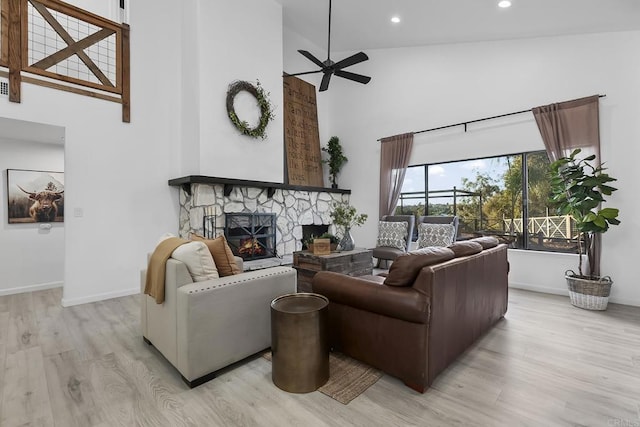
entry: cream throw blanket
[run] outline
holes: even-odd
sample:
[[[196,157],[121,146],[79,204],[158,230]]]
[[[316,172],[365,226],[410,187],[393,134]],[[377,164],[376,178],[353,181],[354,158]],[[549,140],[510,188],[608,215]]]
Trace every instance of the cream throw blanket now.
[[[163,304],[165,297],[165,282],[166,262],[176,248],[181,245],[190,241],[174,237],[170,237],[158,244],[150,258],[147,270],[144,293],[154,298],[157,304]]]

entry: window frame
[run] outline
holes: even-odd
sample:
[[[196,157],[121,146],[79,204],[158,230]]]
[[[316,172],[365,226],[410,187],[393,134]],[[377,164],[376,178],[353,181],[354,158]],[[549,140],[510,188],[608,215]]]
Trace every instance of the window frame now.
[[[528,167],[530,155],[542,153],[546,154],[545,150],[535,150],[529,151],[462,159],[457,160],[409,165],[408,168],[422,167],[424,176],[424,197],[422,201],[424,204],[424,215],[430,215],[429,208],[429,199],[437,196],[429,196],[430,191],[429,186],[429,167],[432,166],[458,163],[463,162],[509,157],[521,157],[522,191],[521,207],[522,231],[520,244],[512,249],[524,250],[540,252],[565,253],[578,253],[568,250],[556,249],[549,247],[537,248],[531,247],[530,240],[534,234],[529,232],[529,220],[530,216],[529,211],[529,174]],[[398,201],[397,208],[404,208],[403,199],[401,196]],[[456,205],[454,202],[453,214],[457,216]],[[480,195],[480,204],[484,198]],[[482,210],[480,213],[480,220],[482,220]],[[409,200],[420,200],[417,197]],[[420,193],[420,191],[404,193]]]

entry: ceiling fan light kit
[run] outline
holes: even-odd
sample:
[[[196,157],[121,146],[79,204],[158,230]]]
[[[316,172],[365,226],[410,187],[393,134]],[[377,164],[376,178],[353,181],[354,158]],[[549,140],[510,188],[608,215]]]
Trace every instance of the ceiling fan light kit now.
[[[285,75],[287,76],[295,76],[322,72],[323,74],[319,90],[320,92],[327,91],[332,74],[333,75],[360,83],[367,84],[371,79],[371,77],[342,70],[345,68],[365,61],[369,59],[367,55],[363,52],[359,52],[344,59],[337,62],[332,61],[330,57],[331,25],[331,0],[329,0],[329,14],[327,60],[321,61],[311,53],[305,50],[299,50],[297,51],[321,68],[318,70]]]

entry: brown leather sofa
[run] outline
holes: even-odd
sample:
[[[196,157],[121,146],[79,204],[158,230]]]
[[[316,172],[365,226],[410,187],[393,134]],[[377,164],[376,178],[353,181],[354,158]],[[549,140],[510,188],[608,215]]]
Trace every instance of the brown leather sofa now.
[[[490,236],[452,244],[449,248],[430,247],[402,255],[393,262],[386,277],[376,276],[352,277],[332,272],[318,272],[313,279],[313,291],[329,298],[330,340],[333,348],[402,380],[408,386],[423,393],[441,372],[506,313],[508,300],[508,277],[507,246]]]

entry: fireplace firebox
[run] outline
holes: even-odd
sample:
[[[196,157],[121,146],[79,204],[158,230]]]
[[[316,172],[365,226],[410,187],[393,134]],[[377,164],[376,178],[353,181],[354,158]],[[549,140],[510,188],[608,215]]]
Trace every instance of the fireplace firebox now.
[[[245,260],[251,260],[276,257],[276,216],[272,213],[227,213],[225,216],[225,226],[224,233],[228,243],[235,255],[241,257]]]

